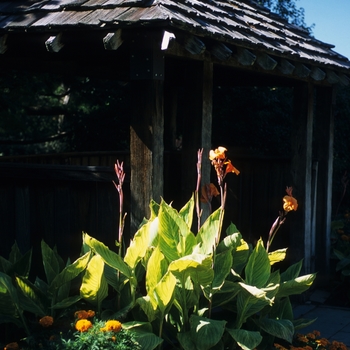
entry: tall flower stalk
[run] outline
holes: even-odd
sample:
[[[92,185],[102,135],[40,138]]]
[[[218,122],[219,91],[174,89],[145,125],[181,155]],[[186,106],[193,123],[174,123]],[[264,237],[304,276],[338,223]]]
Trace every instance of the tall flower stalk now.
[[[221,211],[219,228],[216,241],[216,244],[218,244],[220,240],[224,210],[226,201],[227,185],[224,181],[225,178],[228,173],[234,173],[239,176],[240,171],[233,166],[231,162],[226,156],[227,148],[220,146],[214,150],[210,150],[209,154],[209,158],[215,170],[217,175],[218,183],[220,189],[221,201]]]
[[[266,251],[268,252],[271,245],[276,234],[281,226],[285,221],[286,217],[289,212],[294,210],[295,211],[297,210],[298,206],[297,200],[294,198],[292,193],[293,189],[292,187],[287,187],[286,190],[287,195],[283,197],[283,211],[279,213],[279,215],[273,224],[270,230],[267,242]]]
[[[122,248],[123,233],[125,224],[125,220],[127,213],[123,213],[123,206],[124,198],[123,189],[123,185],[125,178],[125,173],[123,167],[123,162],[120,163],[118,159],[115,165],[115,172],[117,176],[118,181],[118,185],[114,180],[113,182],[119,194],[119,221],[118,240],[119,252],[118,250],[120,257],[122,254]]]
[[[195,193],[196,212],[197,214],[197,231],[199,231],[201,226],[201,220],[202,210],[200,209],[199,198],[199,193],[201,181],[201,174],[202,160],[203,148],[197,151],[197,181]]]

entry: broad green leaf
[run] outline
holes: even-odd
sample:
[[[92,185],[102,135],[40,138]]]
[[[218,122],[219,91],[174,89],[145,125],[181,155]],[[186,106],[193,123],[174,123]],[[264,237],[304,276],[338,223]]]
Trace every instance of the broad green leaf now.
[[[176,285],[176,279],[172,273],[168,271],[159,282],[154,289],[153,293],[153,297],[156,299],[158,306],[162,313],[163,314],[170,303],[173,297],[175,285]]]
[[[188,332],[181,332],[177,334],[177,338],[180,344],[182,349],[187,350],[197,350],[197,348],[195,344],[193,338],[192,340],[192,335],[190,331],[186,331]]]
[[[123,260],[119,255],[112,251],[105,245],[87,234],[84,234],[84,241],[95,253],[100,255],[106,264],[119,271],[127,277],[130,278],[132,277],[132,273],[130,268]]]
[[[226,230],[226,234],[227,236],[235,234],[237,234],[241,235],[238,229],[234,223],[233,225],[232,221],[229,226],[228,226]]]
[[[218,233],[220,220],[220,216],[222,212],[221,208],[219,208],[210,215],[206,220],[200,229],[196,236],[197,242],[200,246],[199,252],[203,254],[210,254],[213,252],[213,248],[216,244],[216,238]]]
[[[14,264],[19,260],[22,258],[22,253],[21,253],[17,243],[17,241],[15,241],[11,248],[11,250],[9,256],[9,263],[10,261],[13,265]]]
[[[47,315],[48,313],[43,304],[36,287],[30,281],[25,278],[17,276],[16,279],[17,284],[22,292],[19,296],[20,304],[22,309],[30,312],[41,317]]]
[[[214,275],[212,267],[212,258],[205,255],[199,254],[193,254],[177,260],[170,263],[169,269],[177,278],[181,280],[185,280],[187,276],[191,276],[194,282],[198,283],[202,286],[206,286],[212,283]]]
[[[147,332],[139,330],[136,328],[132,329],[136,340],[141,346],[142,350],[152,350],[157,348],[163,341],[163,339],[157,336],[152,332]]]
[[[41,242],[41,246],[43,262],[44,269],[47,281],[50,286],[51,284],[54,279],[58,274],[60,271],[60,265],[56,255],[54,251],[42,240]]]
[[[263,330],[269,334],[287,341],[290,343],[293,341],[294,329],[293,323],[289,320],[283,319],[274,319],[265,318],[258,320],[257,323],[260,327]]]
[[[293,320],[293,323],[295,331],[306,327],[314,323],[317,319],[317,318],[313,319],[301,319]]]
[[[236,273],[241,274],[241,273],[246,265],[249,257],[250,251],[249,245],[242,239],[241,241],[241,245],[237,246],[235,250],[232,251],[233,259],[233,263],[232,268]]]
[[[293,321],[294,318],[292,305],[289,298],[287,296],[286,298],[282,298],[282,299],[278,298],[275,300],[273,306],[269,309],[268,314],[267,312],[269,318],[278,319],[287,319],[291,321]]]
[[[268,256],[270,263],[270,265],[272,265],[279,262],[283,261],[285,259],[286,255],[287,248],[283,248],[285,249],[280,249],[269,253]]]
[[[63,269],[59,274],[57,274],[51,283],[49,289],[52,293],[53,292],[65,284],[71,281],[75,278],[82,272],[85,270],[89,261],[91,256],[91,252],[87,252],[87,253],[77,259],[74,263],[70,264]]]
[[[208,350],[210,349],[221,340],[222,337],[225,330],[226,320],[215,320],[199,316],[193,314],[190,318],[190,327],[191,337],[195,345],[197,350]]]
[[[194,209],[195,204],[194,199],[194,195],[192,194],[191,198],[179,212],[180,217],[182,218],[189,228],[193,227],[192,226]]]
[[[1,272],[0,273],[0,287],[2,291],[5,291],[5,293],[8,293],[13,303],[18,310],[19,307],[19,301],[17,291],[15,287],[12,283],[11,277]]]
[[[16,306],[13,301],[9,292],[0,284],[0,312],[1,316],[6,316],[11,317],[9,316],[17,317],[18,315]]]
[[[243,350],[249,350],[254,349],[259,345],[263,338],[259,332],[240,329],[236,329],[226,328],[226,329],[231,336]]]
[[[85,272],[80,290],[80,295],[86,300],[96,305],[100,305],[103,299],[107,298],[108,290],[107,283],[105,279],[103,274],[104,270],[104,264],[103,260],[100,255],[95,255],[90,261]]]
[[[153,252],[151,256],[148,261],[146,272],[146,289],[148,293],[152,290],[154,290],[154,289],[159,282],[166,273],[168,269],[168,264],[164,256],[161,252],[159,248],[157,247]]]
[[[141,308],[146,315],[149,322],[151,322],[155,320],[157,315],[157,305],[154,298],[151,299],[150,296],[146,295],[148,296],[141,297],[136,300],[136,302]]]
[[[266,283],[269,278],[271,269],[268,254],[265,249],[263,245],[263,241],[260,239],[257,244],[249,258],[245,270],[245,280],[246,284],[254,286],[258,288],[265,287]]]
[[[295,278],[296,279],[291,280],[281,283],[279,290],[276,296],[280,298],[284,297],[297,294],[300,294],[310,288],[316,277],[316,274],[308,274],[310,275],[306,275]]]
[[[146,253],[148,248],[152,245],[157,236],[158,230],[158,225],[159,221],[158,218],[154,218],[151,222],[150,220],[137,231],[128,248],[125,255],[124,260],[133,270],[140,260],[144,257]]]
[[[58,302],[51,307],[54,309],[62,309],[69,308],[70,306],[75,304],[83,298],[79,295],[75,295],[67,298],[59,302]]]
[[[227,250],[234,250],[238,247],[242,245],[242,237],[240,233],[238,232],[234,233],[233,233],[223,238],[219,243],[216,250],[217,253],[220,253]]]
[[[11,323],[15,324],[18,328],[22,328],[23,326],[23,324],[19,318],[13,316],[5,315],[0,314],[0,324],[7,323]]]
[[[290,266],[282,273],[281,274],[281,282],[283,282],[297,278],[299,276],[302,266],[303,260],[300,260],[300,261]]]
[[[214,268],[214,276],[212,284],[212,288],[213,290],[217,290],[221,288],[224,283],[226,278],[229,274],[231,270],[232,262],[232,255],[230,250],[228,250],[216,255],[215,259]]]
[[[13,264],[9,261],[1,256],[0,257],[0,272],[2,272],[8,274],[8,271],[12,271],[11,270],[13,266]]]

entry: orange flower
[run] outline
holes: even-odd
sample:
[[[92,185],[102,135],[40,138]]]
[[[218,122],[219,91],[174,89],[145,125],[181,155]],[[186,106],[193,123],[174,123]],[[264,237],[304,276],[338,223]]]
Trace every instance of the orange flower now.
[[[295,211],[297,210],[298,206],[297,200],[293,197],[287,195],[283,197],[284,204],[283,205],[283,209],[287,212],[294,210]]]
[[[81,319],[76,322],[75,327],[78,331],[83,332],[85,332],[92,327],[92,323],[88,320],[85,319]]]
[[[106,322],[105,327],[104,327],[99,330],[104,331],[111,331],[118,332],[122,329],[122,325],[119,321],[115,320],[110,320]]]
[[[219,159],[225,159],[226,157],[225,152],[228,150],[224,147],[219,146],[218,148],[214,150],[210,150],[209,154],[209,158],[210,160]]]
[[[229,160],[224,163],[226,165],[225,174],[225,175],[231,172],[236,173],[234,174],[239,175],[240,171],[233,166],[230,160]]]
[[[17,342],[12,342],[8,344],[7,344],[4,349],[5,350],[19,350],[19,346]]]
[[[54,321],[53,318],[54,317],[49,316],[46,316],[42,317],[39,321],[39,323],[41,326],[46,328],[52,325]]]
[[[86,310],[78,310],[80,311],[76,311],[74,315],[76,317],[74,318],[81,319],[86,319],[91,318],[95,316],[95,312],[92,310],[84,311]]]

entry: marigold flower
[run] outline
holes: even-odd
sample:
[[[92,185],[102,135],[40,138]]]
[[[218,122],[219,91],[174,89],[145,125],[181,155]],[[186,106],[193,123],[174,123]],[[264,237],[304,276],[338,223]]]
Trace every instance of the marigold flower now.
[[[39,321],[39,323],[41,326],[46,328],[52,325],[54,321],[53,318],[54,317],[49,316],[46,316],[42,317]]]
[[[87,311],[88,317],[89,318],[93,318],[95,315],[95,311],[91,310],[89,310]]]
[[[287,195],[283,197],[284,204],[283,205],[283,209],[287,212],[294,210],[295,211],[297,210],[298,206],[297,200],[293,197]]]
[[[80,311],[76,311],[74,314],[75,318],[80,319],[87,319],[88,317],[88,312],[84,310],[78,310]]]
[[[122,329],[122,325],[119,321],[115,320],[110,320],[106,322],[105,327],[104,327],[99,330],[104,331],[109,331],[118,332]]]
[[[4,347],[4,350],[19,350],[19,346],[17,342],[12,342],[8,344]]]
[[[85,332],[92,327],[92,323],[89,320],[85,319],[81,319],[76,322],[75,327],[78,331],[83,332]]]

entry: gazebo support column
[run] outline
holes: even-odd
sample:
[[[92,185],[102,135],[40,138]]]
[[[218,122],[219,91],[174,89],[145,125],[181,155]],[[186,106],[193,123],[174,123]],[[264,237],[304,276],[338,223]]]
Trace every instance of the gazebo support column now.
[[[133,82],[132,93],[132,100],[133,111],[130,132],[130,156],[131,178],[130,186],[131,196],[131,214],[130,223],[131,235],[133,235],[142,221],[144,217],[148,218],[150,213],[149,208],[150,200],[153,199],[158,202],[163,193],[163,158],[164,148],[163,139],[164,127],[163,104],[163,80],[143,80]]]
[[[314,235],[312,228],[312,147],[313,125],[313,116],[314,90],[312,84],[304,84],[295,87],[294,100],[294,122],[292,134],[292,158],[291,167],[292,179],[293,193],[297,199],[299,204],[298,210],[289,214],[288,220],[290,220],[291,226],[289,256],[292,264],[303,259],[303,273],[310,273],[313,268],[314,253],[313,249]]]
[[[334,98],[335,93],[332,87],[316,87],[316,115],[315,126],[314,149],[314,155],[318,166],[317,195],[316,203],[317,203],[315,222],[317,235],[315,244],[317,253],[316,258],[315,267],[317,271],[322,271],[324,275],[318,277],[325,277],[324,283],[329,278],[330,248],[330,241],[332,210],[332,183],[333,161],[334,120],[333,111]]]

